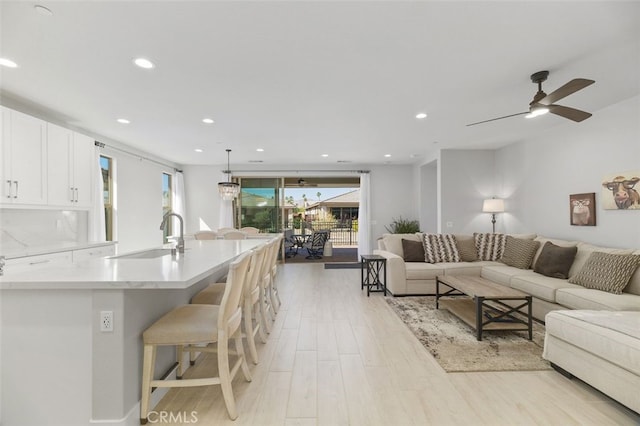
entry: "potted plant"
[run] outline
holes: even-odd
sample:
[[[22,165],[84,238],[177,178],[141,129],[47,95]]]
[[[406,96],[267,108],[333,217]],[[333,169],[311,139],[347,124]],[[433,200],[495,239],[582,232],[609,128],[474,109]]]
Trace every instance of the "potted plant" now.
[[[409,234],[413,233],[420,232],[419,222],[416,220],[403,219],[401,216],[398,219],[392,218],[393,219],[390,225],[385,227],[388,232],[394,234]]]

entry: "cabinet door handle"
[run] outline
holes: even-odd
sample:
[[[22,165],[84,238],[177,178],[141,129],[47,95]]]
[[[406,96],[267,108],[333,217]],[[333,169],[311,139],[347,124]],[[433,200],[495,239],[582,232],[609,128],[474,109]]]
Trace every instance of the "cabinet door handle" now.
[[[73,202],[74,202],[74,188],[72,187],[70,187],[70,201]]]
[[[15,184],[15,195],[13,197],[14,199],[18,198],[18,181],[13,181]]]
[[[5,197],[10,199],[12,195],[12,182],[11,180],[7,180],[6,183],[8,183],[8,188],[7,197]]]
[[[78,189],[76,186],[75,191],[75,201],[77,204],[78,200]]]
[[[29,262],[29,265],[34,265],[48,263],[52,260],[48,259],[47,260],[43,260],[39,261]]]

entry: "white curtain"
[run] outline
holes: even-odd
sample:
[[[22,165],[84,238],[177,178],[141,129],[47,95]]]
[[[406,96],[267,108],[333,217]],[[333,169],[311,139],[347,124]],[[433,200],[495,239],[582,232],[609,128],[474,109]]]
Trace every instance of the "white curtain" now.
[[[358,227],[358,260],[362,254],[372,254],[370,239],[370,176],[368,172],[364,172],[360,174],[360,197],[359,204]]]
[[[185,219],[185,197],[184,180],[184,176],[182,172],[176,171],[174,175],[173,196],[173,212],[178,214]],[[177,235],[180,226],[179,221],[176,217],[173,217],[173,225],[172,227],[174,235]]]
[[[104,189],[102,171],[100,164],[100,151],[98,147],[95,147],[94,162],[94,186],[93,190],[91,208],[89,212],[88,225],[88,241],[93,242],[102,242],[106,241],[105,217],[104,196]]]
[[[216,195],[218,198],[220,208],[219,211],[219,220],[218,229],[223,228],[233,228],[233,200],[223,200],[217,192],[217,185],[216,187]],[[218,181],[222,182],[226,181],[228,176],[226,173],[222,173],[221,179]]]

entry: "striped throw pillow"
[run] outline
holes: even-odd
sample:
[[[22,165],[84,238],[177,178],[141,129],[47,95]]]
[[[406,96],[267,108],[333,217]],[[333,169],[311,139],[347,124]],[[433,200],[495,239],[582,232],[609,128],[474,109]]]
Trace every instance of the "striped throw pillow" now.
[[[460,262],[460,258],[457,247],[455,237],[451,234],[429,234],[425,233],[423,236],[423,242],[425,253],[425,262],[429,263],[448,262]]]
[[[477,251],[480,260],[496,261],[503,256],[506,239],[504,234],[484,233],[474,233],[474,237]]]
[[[507,265],[522,269],[529,269],[540,244],[538,241],[525,239],[519,239],[508,235],[506,238],[505,246],[502,258],[498,260]]]
[[[595,289],[617,294],[622,294],[623,289],[626,287],[631,277],[640,264],[640,256],[636,255],[627,255],[598,252],[593,252],[589,257],[587,261],[577,274],[569,279],[569,283],[577,284],[587,288]]]

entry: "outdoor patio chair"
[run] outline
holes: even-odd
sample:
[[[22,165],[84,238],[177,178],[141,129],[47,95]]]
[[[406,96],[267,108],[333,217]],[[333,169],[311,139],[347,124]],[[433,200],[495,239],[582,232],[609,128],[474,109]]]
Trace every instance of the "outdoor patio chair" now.
[[[328,231],[314,231],[308,241],[303,244],[303,248],[306,248],[309,254],[306,258],[309,259],[321,259],[323,255],[324,249],[325,244],[329,237]]]

